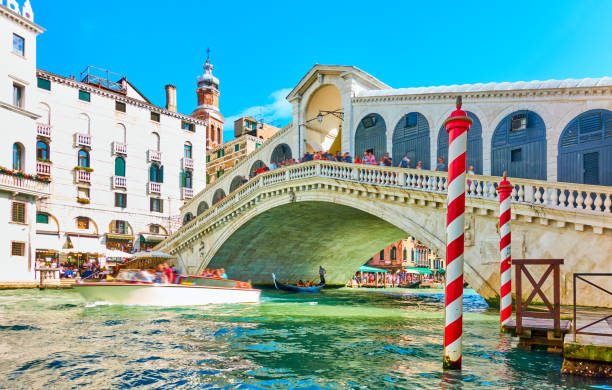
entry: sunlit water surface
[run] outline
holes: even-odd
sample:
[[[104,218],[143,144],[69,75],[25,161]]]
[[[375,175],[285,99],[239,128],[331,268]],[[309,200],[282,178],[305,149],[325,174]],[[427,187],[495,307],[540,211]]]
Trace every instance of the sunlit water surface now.
[[[498,312],[488,308],[485,302],[470,290],[466,290],[464,324],[465,329],[463,367],[461,373],[442,372],[443,294],[435,290],[360,290],[338,289],[311,295],[264,290],[261,304],[249,304],[178,308],[153,308],[87,304],[72,290],[18,290],[0,291],[0,388],[73,388],[84,386],[91,388],[146,388],[331,389],[502,388],[546,389],[561,388],[608,388],[605,383],[559,375],[562,357],[541,352],[525,352],[514,349],[516,340],[498,332]]]

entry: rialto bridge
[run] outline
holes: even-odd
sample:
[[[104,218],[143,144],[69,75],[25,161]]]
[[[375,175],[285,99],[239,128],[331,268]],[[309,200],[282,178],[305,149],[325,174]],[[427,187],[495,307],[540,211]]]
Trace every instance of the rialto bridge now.
[[[441,87],[394,89],[354,67],[316,65],[298,84],[287,98],[293,105],[293,121],[263,145],[182,207],[183,227],[157,247],[177,255],[181,270],[192,273],[206,266],[225,267],[233,278],[249,280],[257,284],[271,284],[271,273],[288,280],[315,278],[319,264],[328,270],[328,283],[343,285],[360,265],[385,246],[411,234],[444,257],[445,247],[446,173],[442,172],[315,161],[275,170],[252,178],[243,186],[240,180],[262,164],[302,155],[305,151],[338,150],[356,155],[371,148],[378,157],[389,152],[397,165],[403,154],[411,157],[412,165],[421,160],[426,168],[434,166],[438,156],[447,157],[447,138],[441,124],[454,108],[455,96],[462,95],[465,109],[475,122],[468,137],[468,165],[473,165],[476,174],[468,176],[465,280],[487,299],[496,297],[499,283],[498,201],[495,186],[502,171],[508,171],[514,185],[512,253],[514,258],[564,258],[561,287],[563,303],[570,303],[572,295],[572,272],[612,272],[612,82],[611,78],[519,83],[481,84]],[[595,292],[583,304],[604,304]]]

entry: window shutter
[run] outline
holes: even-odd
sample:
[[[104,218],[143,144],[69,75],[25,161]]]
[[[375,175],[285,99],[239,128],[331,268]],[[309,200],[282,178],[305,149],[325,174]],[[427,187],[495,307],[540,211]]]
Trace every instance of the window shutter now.
[[[185,177],[185,173],[183,170],[181,173],[181,184],[182,182],[181,186],[184,187],[186,186]]]
[[[159,212],[162,212],[163,214],[163,207],[164,203],[163,199],[159,199]]]
[[[151,165],[149,171],[150,176],[149,177],[149,181],[154,182],[154,172],[155,166],[153,165]]]
[[[163,171],[164,173],[164,168],[162,165],[159,169],[159,182],[162,183],[164,182],[164,178]]]

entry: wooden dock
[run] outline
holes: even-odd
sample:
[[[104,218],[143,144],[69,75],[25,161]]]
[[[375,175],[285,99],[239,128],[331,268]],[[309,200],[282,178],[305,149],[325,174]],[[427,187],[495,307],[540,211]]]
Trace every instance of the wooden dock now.
[[[572,323],[568,320],[560,320],[560,325],[558,330],[555,329],[555,324],[553,319],[549,319],[525,317],[522,318],[522,332],[517,332],[517,327],[516,318],[512,317],[503,327],[504,331],[510,333],[514,336],[519,336],[518,348],[526,350],[531,350],[535,348],[546,348],[547,352],[559,353],[563,352],[564,335],[570,331]]]

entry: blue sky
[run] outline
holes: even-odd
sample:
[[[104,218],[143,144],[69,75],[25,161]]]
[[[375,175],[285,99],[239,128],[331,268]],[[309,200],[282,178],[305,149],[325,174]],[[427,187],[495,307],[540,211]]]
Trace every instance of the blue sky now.
[[[248,112],[283,126],[290,120],[291,109],[283,98],[315,63],[355,65],[395,88],[497,81],[536,80],[612,76],[612,0],[504,1],[404,1],[390,2],[354,1],[212,1],[111,0],[103,1],[63,0],[59,1],[31,0],[37,23],[48,30],[38,38],[38,67],[62,75],[79,74],[89,63],[124,75],[157,105],[165,105],[164,85],[170,83],[177,87],[179,112],[191,113],[196,105],[195,84],[210,45],[215,75],[220,79],[221,111],[228,120]],[[226,124],[226,140],[233,127],[232,122]]]

